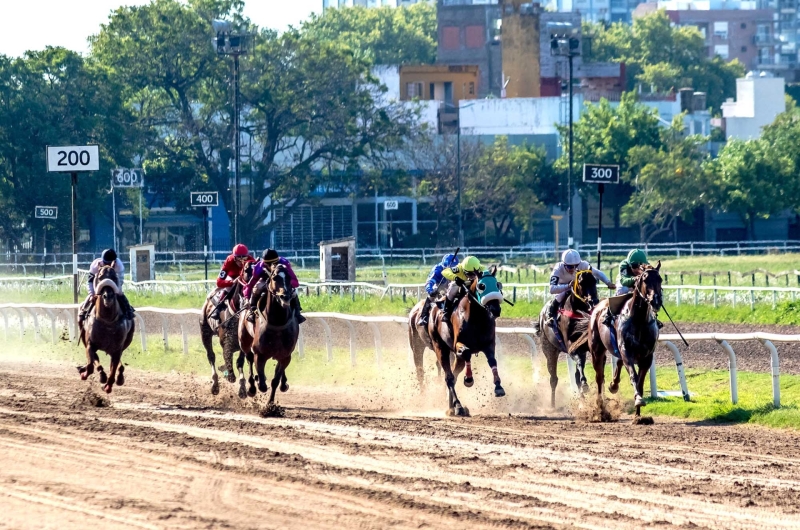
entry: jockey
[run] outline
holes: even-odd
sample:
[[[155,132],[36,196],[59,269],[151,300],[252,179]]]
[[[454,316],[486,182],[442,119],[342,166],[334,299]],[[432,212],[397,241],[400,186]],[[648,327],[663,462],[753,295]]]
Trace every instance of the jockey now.
[[[258,301],[264,290],[268,276],[276,264],[280,264],[285,267],[287,279],[292,292],[292,298],[291,305],[295,312],[295,317],[299,324],[305,322],[306,318],[301,313],[302,309],[296,290],[299,286],[299,281],[294,272],[290,263],[286,258],[279,256],[275,249],[266,249],[262,254],[262,258],[253,264],[248,266],[251,276],[245,287],[244,295],[248,298],[247,307],[247,321],[255,323],[255,311]]]
[[[640,249],[633,249],[628,254],[626,259],[620,262],[619,269],[619,280],[620,286],[616,291],[615,295],[624,295],[630,292],[634,286],[636,279],[643,271],[643,265],[650,265],[645,252]],[[607,326],[612,326],[616,315],[612,313],[610,305],[602,322]],[[657,321],[659,329],[664,326],[661,322]]]
[[[607,285],[608,289],[616,289],[615,285],[602,271],[592,268],[588,262],[582,260],[578,251],[573,249],[568,249],[563,252],[561,262],[557,263],[552,272],[550,279],[550,294],[555,295],[553,299],[549,302],[546,325],[554,325],[556,316],[561,305],[567,297],[571,287],[571,282],[575,280],[575,275],[578,270],[591,270],[594,277],[599,281]],[[596,299],[593,303],[597,303]]]
[[[442,275],[443,270],[454,266],[459,263],[456,255],[452,254],[446,254],[440,263],[436,264],[432,269],[425,285],[425,289],[428,295],[423,305],[417,325],[422,327],[427,326],[431,303],[435,302],[435,298],[442,289],[446,288],[449,283]]]
[[[117,297],[119,303],[125,317],[129,319],[134,319],[134,311],[125,295],[121,293],[125,268],[122,262],[118,257],[114,249],[107,249],[102,252],[101,258],[95,259],[90,265],[87,285],[88,295],[79,312],[79,321],[83,322],[91,308],[93,300],[96,295],[94,283],[95,278],[103,266],[112,266],[117,274],[117,285],[120,290],[120,294]]]
[[[243,244],[237,244],[233,249],[232,254],[227,257],[223,263],[221,270],[216,282],[218,290],[224,290],[226,294],[211,314],[208,317],[219,321],[220,315],[220,310],[223,303],[232,292],[231,288],[244,269],[246,265],[254,260],[249,254],[248,248]]]
[[[483,269],[478,258],[469,255],[461,264],[442,270],[442,276],[450,282],[446,295],[445,305],[443,311],[443,319],[449,320],[455,305],[456,298],[460,292],[463,285],[468,284],[478,278]]]

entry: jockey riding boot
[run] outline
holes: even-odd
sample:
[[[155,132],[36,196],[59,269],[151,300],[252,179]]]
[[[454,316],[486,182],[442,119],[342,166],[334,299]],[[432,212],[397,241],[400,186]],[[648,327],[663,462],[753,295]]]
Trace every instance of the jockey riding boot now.
[[[91,310],[92,304],[96,296],[89,294],[80,309],[78,318],[79,324],[83,323],[88,315],[89,311]]]
[[[299,325],[303,323],[308,319],[301,314],[302,308],[300,302],[299,297],[295,294],[292,299],[292,306],[294,309],[294,315]]]
[[[656,322],[659,330],[663,328],[664,326],[664,325],[660,320],[656,319]]]
[[[429,315],[431,307],[431,300],[430,296],[426,297],[426,298],[420,314],[420,316],[417,322],[417,326],[422,327],[427,327],[429,320]]]
[[[122,293],[117,296],[120,307],[123,314],[125,318],[130,320],[134,319],[134,310],[130,304],[126,296]]]
[[[443,314],[443,320],[449,322],[452,316],[453,311],[456,304],[456,300],[451,300],[448,298],[446,298],[444,303]]]
[[[556,299],[552,299],[548,308],[546,325],[553,326],[555,325],[555,320],[557,316],[559,308],[559,305]]]
[[[614,322],[615,314],[614,316],[610,309],[607,309],[602,323],[609,328],[613,326]]]

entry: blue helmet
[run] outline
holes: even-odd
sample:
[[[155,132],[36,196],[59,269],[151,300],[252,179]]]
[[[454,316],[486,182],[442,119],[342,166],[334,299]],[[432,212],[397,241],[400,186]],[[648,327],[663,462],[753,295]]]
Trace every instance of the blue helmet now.
[[[447,254],[443,257],[442,262],[441,262],[444,267],[451,267],[456,266],[459,262],[457,256],[453,254]]]

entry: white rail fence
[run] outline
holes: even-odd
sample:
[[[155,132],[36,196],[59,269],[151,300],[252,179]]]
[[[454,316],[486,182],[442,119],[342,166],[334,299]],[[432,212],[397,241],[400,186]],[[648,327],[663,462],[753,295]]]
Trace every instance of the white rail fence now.
[[[67,328],[70,341],[76,342],[75,315],[78,305],[70,304],[0,304],[6,341],[10,336],[10,327],[18,327],[20,339],[24,337],[26,322],[34,328],[34,341],[45,340],[44,322],[39,321],[45,317],[50,328],[51,341],[54,345],[59,339],[58,331]],[[735,353],[730,343],[746,341],[759,341],[770,355],[774,407],[780,407],[780,376],[778,351],[774,343],[800,342],[800,335],[782,335],[756,332],[736,334],[714,333],[685,334],[687,340],[711,340],[717,342],[728,360],[730,400],[734,404],[738,404],[738,373]],[[358,333],[353,323],[366,324],[373,336],[376,363],[379,367],[383,361],[382,335],[378,324],[393,323],[406,327],[408,323],[407,318],[394,316],[364,316],[327,312],[308,312],[306,317],[319,323],[323,329],[328,362],[333,362],[333,336],[329,321],[342,322],[349,330],[350,361],[352,366],[356,366],[357,355],[356,340]],[[189,354],[189,334],[197,334],[197,318],[202,313],[197,309],[170,309],[151,307],[137,308],[137,321],[142,350],[147,352],[147,332],[142,314],[159,315],[165,351],[169,349],[170,328],[167,316],[193,317],[178,319],[181,333],[183,354]],[[525,327],[498,327],[498,357],[506,354],[501,345],[501,338],[505,335],[514,335],[525,341],[529,346],[534,382],[538,382],[543,358],[533,338],[534,329]],[[659,339],[673,354],[680,386],[680,394],[686,402],[690,400],[682,356],[676,345],[680,337],[672,334],[662,334]],[[651,397],[662,397],[676,394],[658,390],[654,359],[650,372]],[[575,370],[572,360],[568,357],[568,379],[574,392],[578,390],[572,374]],[[305,333],[302,326],[297,353],[301,360],[305,355]],[[409,362],[413,363],[410,347],[408,353]]]

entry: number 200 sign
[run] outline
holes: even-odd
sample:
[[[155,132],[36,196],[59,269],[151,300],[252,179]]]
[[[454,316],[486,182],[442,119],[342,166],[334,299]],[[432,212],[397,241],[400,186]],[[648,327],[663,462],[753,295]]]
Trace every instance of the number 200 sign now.
[[[192,207],[213,207],[218,206],[218,192],[190,192],[190,199]]]
[[[74,172],[95,171],[99,171],[99,148],[96,144],[86,146],[47,146],[47,164],[48,172]]]
[[[619,183],[619,165],[607,165],[585,164],[583,170],[583,181],[587,183],[608,184],[614,184]]]

